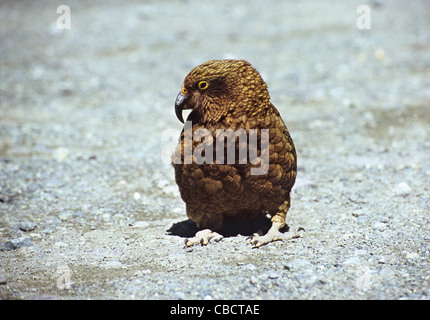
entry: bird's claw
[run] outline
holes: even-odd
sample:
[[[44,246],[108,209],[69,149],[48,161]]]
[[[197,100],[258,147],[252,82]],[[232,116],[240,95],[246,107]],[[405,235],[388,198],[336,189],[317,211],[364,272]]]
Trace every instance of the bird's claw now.
[[[268,243],[279,240],[283,240],[284,241],[292,239],[301,237],[299,231],[281,233],[279,230],[270,229],[266,234],[262,236],[258,234],[253,234],[255,235],[251,238],[250,242],[253,246],[253,248],[257,248]]]
[[[223,237],[223,236],[219,234],[208,229],[206,229],[200,231],[196,233],[195,237],[188,239],[185,241],[185,245],[188,247],[200,244],[204,245],[208,245],[209,240],[213,239],[216,242],[220,241]]]

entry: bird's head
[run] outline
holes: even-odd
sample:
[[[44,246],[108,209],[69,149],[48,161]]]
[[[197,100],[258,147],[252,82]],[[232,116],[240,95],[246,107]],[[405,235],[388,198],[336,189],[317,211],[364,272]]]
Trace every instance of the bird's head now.
[[[260,108],[267,105],[270,97],[265,83],[258,72],[246,60],[224,60],[210,60],[198,66],[191,70],[184,80],[182,88],[177,97],[175,103],[175,108],[176,116],[183,123],[182,110],[187,109],[192,109],[193,119],[197,119],[200,123],[217,123],[229,113],[240,115],[253,112],[255,108]]]

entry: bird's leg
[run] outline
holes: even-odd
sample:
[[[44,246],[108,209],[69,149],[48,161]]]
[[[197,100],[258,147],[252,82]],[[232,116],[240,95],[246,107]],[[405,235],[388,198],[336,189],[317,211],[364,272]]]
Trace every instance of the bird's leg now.
[[[210,239],[212,239],[217,242],[221,240],[223,236],[217,233],[212,231],[209,229],[203,229],[205,230],[198,231],[194,237],[186,240],[185,243],[186,246],[190,247],[198,244],[207,245]]]
[[[288,240],[300,237],[300,233],[298,231],[282,233],[278,230],[284,226],[278,222],[274,222],[273,221],[272,226],[266,234],[262,236],[255,234],[253,238],[251,240],[251,244],[252,242],[254,248],[256,248],[268,243],[279,240]]]
[[[259,247],[263,245],[274,241],[281,240],[288,240],[300,237],[299,231],[292,232],[288,232],[282,233],[279,231],[285,224],[286,215],[289,208],[289,201],[285,201],[283,205],[279,209],[278,213],[272,217],[271,222],[272,220],[272,225],[268,232],[265,235],[261,236],[255,233],[254,236],[251,240],[251,245],[252,243],[254,248]]]

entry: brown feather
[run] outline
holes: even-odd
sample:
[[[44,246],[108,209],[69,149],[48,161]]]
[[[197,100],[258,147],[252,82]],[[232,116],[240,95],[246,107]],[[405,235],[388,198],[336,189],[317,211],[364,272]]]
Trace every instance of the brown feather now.
[[[198,164],[194,162],[184,165],[184,142],[186,138],[183,130],[180,137],[180,141],[172,158],[176,181],[182,198],[185,203],[188,217],[195,222],[199,228],[208,228],[215,230],[222,228],[224,216],[240,219],[251,219],[262,213],[268,213],[283,224],[290,204],[290,192],[295,182],[297,165],[296,153],[293,141],[278,111],[271,102],[266,84],[257,71],[245,60],[212,60],[195,67],[185,78],[183,86],[187,91],[187,100],[185,109],[193,109],[188,119],[192,122],[193,135],[198,129],[208,129],[216,141],[216,129],[245,130],[249,138],[250,129],[258,129],[257,147],[261,142],[261,129],[269,129],[269,164],[267,174],[251,175],[250,168],[259,166],[249,163],[239,163],[239,140],[236,136],[235,153],[235,163],[227,164],[227,149],[224,143],[224,164]],[[199,81],[207,81],[210,85],[204,90],[198,89]],[[202,143],[201,141],[188,141],[192,146],[192,151]],[[214,145],[213,162],[216,158],[216,149]],[[261,155],[262,150],[258,149],[256,153]]]

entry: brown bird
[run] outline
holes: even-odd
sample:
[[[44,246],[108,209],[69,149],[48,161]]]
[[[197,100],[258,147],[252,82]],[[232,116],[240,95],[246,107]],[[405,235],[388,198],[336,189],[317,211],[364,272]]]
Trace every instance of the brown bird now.
[[[272,224],[270,230],[264,235],[254,234],[251,243],[256,247],[278,240],[292,239],[300,236],[298,232],[289,232],[281,233],[279,229],[285,226],[285,219],[290,206],[290,192],[295,182],[297,167],[296,151],[291,137],[278,111],[271,102],[267,86],[258,72],[246,60],[210,60],[192,69],[185,79],[175,102],[175,111],[179,120],[183,122],[182,109],[192,109],[182,130],[179,143],[172,157],[176,181],[182,198],[186,205],[187,216],[201,229],[194,238],[187,239],[186,245],[207,244],[210,239],[218,240],[222,238],[216,231],[222,227],[224,218],[231,218],[238,221],[251,220],[262,214],[270,215]]]

